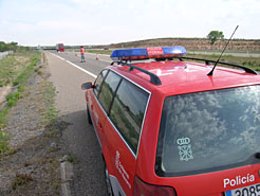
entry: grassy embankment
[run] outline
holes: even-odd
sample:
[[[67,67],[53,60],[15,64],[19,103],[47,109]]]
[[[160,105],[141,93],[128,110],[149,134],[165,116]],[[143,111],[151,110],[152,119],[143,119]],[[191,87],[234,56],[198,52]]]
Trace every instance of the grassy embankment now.
[[[221,61],[234,63],[237,64],[242,65],[246,67],[248,67],[257,71],[260,71],[260,58],[258,57],[241,57],[229,55],[223,55],[223,58],[222,56]],[[191,52],[192,53],[188,53],[186,56],[190,57],[203,58],[213,60],[217,60],[219,56],[218,54],[194,54]],[[92,53],[101,54],[105,54],[110,55],[112,51],[113,50],[87,50],[87,52]]]
[[[36,66],[40,59],[40,53],[34,52],[22,52],[20,53],[15,53],[14,55],[10,55],[4,59],[0,60],[0,87],[9,86],[16,87],[15,90],[6,97],[7,104],[0,112],[0,155],[5,153],[9,151],[8,142],[8,135],[2,130],[5,126],[7,118],[8,113],[11,108],[16,105],[17,101],[22,97],[22,93],[26,87],[27,82],[31,75],[38,70]]]
[[[247,67],[257,71],[260,71],[260,58],[258,57],[241,57],[229,55],[223,55],[220,61],[233,63]],[[215,54],[210,55],[202,54],[188,54],[187,56],[199,58],[203,58],[207,59],[214,60],[216,61],[219,57],[219,55]]]

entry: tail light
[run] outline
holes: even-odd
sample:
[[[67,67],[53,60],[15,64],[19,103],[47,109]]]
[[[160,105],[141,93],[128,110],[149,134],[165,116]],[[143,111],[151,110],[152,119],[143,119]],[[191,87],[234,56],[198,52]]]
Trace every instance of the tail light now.
[[[140,178],[136,177],[135,176],[134,189],[134,196],[156,196],[160,195],[167,196],[177,196],[176,192],[175,191],[172,187],[164,186],[160,186],[148,184],[142,181]]]

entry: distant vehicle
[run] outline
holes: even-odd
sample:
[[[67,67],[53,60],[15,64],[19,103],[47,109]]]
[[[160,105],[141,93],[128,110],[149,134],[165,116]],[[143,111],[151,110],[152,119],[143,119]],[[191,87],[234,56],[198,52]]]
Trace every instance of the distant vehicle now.
[[[56,51],[59,52],[64,52],[64,44],[63,43],[59,43],[57,44],[56,45]]]
[[[111,56],[113,63],[108,67],[101,71],[94,83],[90,82],[82,84],[82,89],[86,89],[85,93],[88,122],[94,126],[98,140],[100,144],[105,164],[104,168],[108,191],[109,195],[134,196],[254,196],[260,196],[260,75],[253,70],[234,64],[190,57],[185,57],[186,49],[180,46],[169,47],[122,49],[113,51]],[[225,66],[217,66],[214,73],[213,66],[219,64]],[[233,69],[226,67],[229,66],[241,69]]]

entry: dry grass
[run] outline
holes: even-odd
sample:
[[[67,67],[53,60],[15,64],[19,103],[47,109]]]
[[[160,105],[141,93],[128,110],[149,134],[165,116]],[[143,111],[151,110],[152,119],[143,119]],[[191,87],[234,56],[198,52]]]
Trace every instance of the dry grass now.
[[[32,181],[33,181],[33,179],[31,175],[29,174],[16,174],[16,176],[13,182],[12,183],[12,189],[15,190],[20,186],[26,185],[27,184]]]

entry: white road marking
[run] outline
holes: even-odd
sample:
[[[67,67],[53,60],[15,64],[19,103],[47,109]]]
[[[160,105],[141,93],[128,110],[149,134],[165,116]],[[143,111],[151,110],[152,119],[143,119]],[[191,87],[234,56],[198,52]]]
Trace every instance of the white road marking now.
[[[65,60],[65,59],[55,54],[48,52],[51,54],[55,56],[61,60]]]
[[[50,52],[49,53],[58,58],[61,60],[62,60],[68,63],[78,69],[82,71],[95,78],[98,76],[88,71],[73,63],[65,59],[64,58]]]

